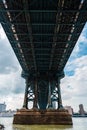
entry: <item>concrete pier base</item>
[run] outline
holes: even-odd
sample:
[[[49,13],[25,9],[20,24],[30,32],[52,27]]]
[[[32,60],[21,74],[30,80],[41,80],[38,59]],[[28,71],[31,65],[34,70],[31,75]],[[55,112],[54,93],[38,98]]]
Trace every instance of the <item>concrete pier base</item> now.
[[[55,125],[53,124],[58,125],[72,125],[72,118],[70,114],[69,114],[67,110],[63,109],[57,110],[53,110],[49,109],[45,110],[31,109],[33,110],[24,109],[20,109],[22,110],[18,110],[16,114],[14,116],[13,124],[17,124],[28,125],[32,125],[36,124],[41,125],[49,125],[47,124],[51,125]]]

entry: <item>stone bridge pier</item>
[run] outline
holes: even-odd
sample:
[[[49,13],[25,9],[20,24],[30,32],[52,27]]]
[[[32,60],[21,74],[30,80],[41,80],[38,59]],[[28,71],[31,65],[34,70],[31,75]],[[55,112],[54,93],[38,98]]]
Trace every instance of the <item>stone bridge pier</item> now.
[[[35,77],[26,77],[26,84],[24,97],[23,108],[17,111],[17,112],[14,116],[14,118],[13,123],[16,124],[29,124],[27,125],[36,124],[48,124],[65,125],[72,125],[72,118],[68,111],[63,108],[62,101],[61,92],[60,83],[60,79],[64,77],[64,73],[63,75],[59,77],[59,75],[57,76],[47,76],[49,75],[41,76],[42,75]],[[29,104],[31,101],[33,105],[31,109],[29,108],[30,104]]]

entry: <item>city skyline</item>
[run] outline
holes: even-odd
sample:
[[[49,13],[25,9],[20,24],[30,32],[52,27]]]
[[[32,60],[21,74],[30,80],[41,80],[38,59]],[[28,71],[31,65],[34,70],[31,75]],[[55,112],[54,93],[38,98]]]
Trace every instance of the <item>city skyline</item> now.
[[[87,110],[87,102],[86,104],[87,96],[87,56],[87,24],[86,24],[80,37],[77,42],[72,54],[69,59],[64,70],[65,72],[65,79],[64,77],[61,81],[61,90],[63,102],[64,107],[65,105],[72,106],[75,110],[76,112],[78,109],[78,104],[82,104],[84,105],[84,109]],[[25,81],[21,76],[21,72],[22,70],[10,44],[9,43],[1,26],[0,24],[0,102],[4,102],[5,101],[7,105],[8,103],[7,109],[12,109],[21,108],[23,104],[24,95],[25,85]]]
[[[79,104],[78,107],[78,111],[74,111],[74,108],[71,106],[67,106],[67,105],[62,107],[65,107],[63,108],[70,110],[70,112],[69,112],[70,114],[72,110],[72,113],[79,113],[80,114],[87,113],[87,110],[84,109],[84,105],[83,104]],[[16,111],[17,109],[14,110],[8,109],[7,108],[8,105],[4,102],[1,103],[0,101],[0,112],[9,111]],[[82,113],[79,112],[83,111],[82,112]],[[56,107],[55,109],[57,109]],[[54,107],[53,108],[54,110]]]

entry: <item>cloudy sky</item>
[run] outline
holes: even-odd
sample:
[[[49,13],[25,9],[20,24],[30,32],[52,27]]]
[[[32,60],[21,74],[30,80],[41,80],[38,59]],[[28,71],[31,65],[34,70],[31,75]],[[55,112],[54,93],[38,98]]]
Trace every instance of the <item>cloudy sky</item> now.
[[[23,103],[24,92],[25,86],[25,82],[23,78],[21,78],[21,68],[17,59],[15,55],[7,38],[0,24],[0,103],[6,102],[7,106],[7,109],[12,109],[21,108]]]
[[[65,70],[65,78],[61,80],[61,90],[63,101],[63,105],[71,105],[74,109],[74,111],[78,111],[79,108],[78,107],[79,104],[83,104],[86,111],[87,111],[87,24],[86,24],[81,34],[73,51],[66,65]],[[7,109],[12,109],[21,108],[23,103],[24,94],[25,84],[25,80],[20,76],[21,74],[21,68],[17,59],[5,34],[0,24],[0,103],[6,102],[7,106]]]
[[[70,105],[75,109],[73,110],[78,111],[79,108],[78,107],[79,104],[83,104],[84,106],[84,108],[87,112],[87,24],[86,24],[81,34],[73,51],[66,65],[65,70],[65,75],[66,75],[64,79],[61,80],[61,86],[62,92],[63,104],[66,105]]]

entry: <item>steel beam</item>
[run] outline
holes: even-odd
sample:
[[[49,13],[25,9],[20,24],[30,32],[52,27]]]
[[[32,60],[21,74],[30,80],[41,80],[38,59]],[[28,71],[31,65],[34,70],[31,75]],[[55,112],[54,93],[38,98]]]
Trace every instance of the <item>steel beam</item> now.
[[[16,23],[12,21],[13,22],[3,22],[2,20],[1,24],[4,24],[12,26],[13,25],[17,25],[24,26],[31,25],[28,23],[24,23],[20,22]],[[31,23],[32,26],[55,26],[57,24],[53,23]],[[70,26],[74,24],[74,25],[78,26],[85,25],[85,23],[84,22],[80,23],[76,23],[72,22],[74,23],[56,23],[59,25],[66,26]]]
[[[63,107],[62,102],[61,91],[60,86],[60,82],[59,78],[57,83],[58,95],[58,109],[64,108]]]
[[[49,79],[49,87],[48,100],[48,107],[49,109],[52,108],[52,104],[51,97],[51,81]]]
[[[24,98],[23,108],[29,109],[28,108],[28,87],[29,89],[28,82],[29,82],[27,77],[26,81],[26,85]]]
[[[34,97],[35,95],[34,99],[33,108],[38,108],[37,104],[38,102],[38,89],[37,82],[38,84],[37,79],[35,79],[34,84],[34,88],[35,86],[34,91]]]
[[[25,10],[28,9],[28,1],[27,0],[23,0],[24,6],[24,10],[26,22],[29,24],[30,23],[29,27],[27,24],[28,34],[29,36],[32,49],[33,60],[34,60],[35,71],[37,71],[36,63],[35,59],[35,55],[33,42],[32,31],[30,20],[30,16],[28,12],[27,14]]]
[[[33,13],[55,13],[59,12],[66,13],[74,13],[78,12],[82,13],[86,13],[87,11],[83,9],[84,10],[58,10],[60,9],[56,10],[31,10],[27,9],[23,10],[19,9],[16,10],[12,9],[1,9],[0,12],[20,12]]]

